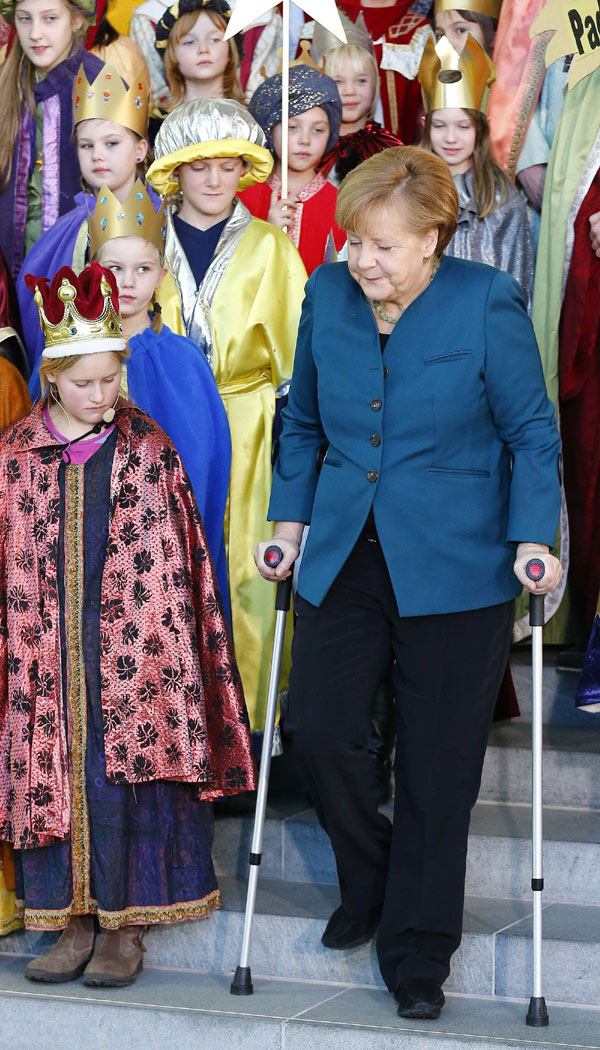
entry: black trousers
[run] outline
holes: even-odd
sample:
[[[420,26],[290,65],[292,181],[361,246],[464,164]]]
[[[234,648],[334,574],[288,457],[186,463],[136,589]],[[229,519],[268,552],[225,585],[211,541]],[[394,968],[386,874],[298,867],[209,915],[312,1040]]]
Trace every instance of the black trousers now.
[[[513,601],[469,612],[400,618],[381,546],[362,536],[319,608],[298,597],[286,728],[303,763],[313,804],[334,849],[344,912],[359,919],[382,909],[377,945],[380,968],[389,990],[394,991],[403,977],[427,977],[442,983],[448,977],[450,958],[461,941],[466,857],[470,812],[477,798],[493,709],[509,652],[514,606]],[[373,694],[395,658],[393,675],[397,727],[394,823],[378,811],[379,788],[375,766],[367,751]]]

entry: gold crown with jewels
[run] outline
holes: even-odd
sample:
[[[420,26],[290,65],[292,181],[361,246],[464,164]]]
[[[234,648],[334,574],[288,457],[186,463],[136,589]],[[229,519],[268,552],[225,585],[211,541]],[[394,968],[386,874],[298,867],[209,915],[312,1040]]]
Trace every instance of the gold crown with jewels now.
[[[486,113],[490,87],[496,76],[494,64],[474,38],[469,33],[462,52],[458,54],[444,35],[435,45],[432,36],[428,39],[417,75],[421,86],[423,100],[426,112],[449,108],[462,108],[478,110]]]
[[[81,64],[74,81],[72,96],[74,126],[88,119],[104,119],[112,121],[131,130],[142,138],[147,138],[148,115],[150,92],[150,82],[147,70],[143,68],[135,77],[129,88],[112,62],[106,62],[94,80],[90,83]]]
[[[34,297],[45,342],[44,357],[53,358],[125,349],[126,343],[123,338],[121,321],[118,309],[118,294],[115,276],[93,261],[77,276],[69,266],[62,267],[50,283],[48,279],[28,274],[24,278]]]
[[[105,184],[100,188],[93,213],[88,215],[88,223],[90,246],[90,257],[94,257],[101,245],[115,238],[133,236],[142,238],[156,246],[162,261],[164,253],[166,232],[167,210],[166,206],[161,200],[157,212],[145,185],[139,177],[124,201],[120,202]]]

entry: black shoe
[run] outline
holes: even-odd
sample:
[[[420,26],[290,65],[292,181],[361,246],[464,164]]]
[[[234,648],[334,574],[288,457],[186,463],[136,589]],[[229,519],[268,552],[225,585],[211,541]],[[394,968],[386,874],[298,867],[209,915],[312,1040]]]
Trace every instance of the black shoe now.
[[[373,937],[379,923],[380,915],[379,909],[376,913],[370,913],[362,919],[353,919],[347,916],[341,906],[331,915],[321,939],[323,945],[327,948],[337,950],[351,949],[366,943]]]
[[[405,1018],[432,1020],[437,1019],[445,1002],[445,997],[440,985],[434,981],[426,978],[409,978],[402,981],[393,995],[398,1003],[398,1015]]]

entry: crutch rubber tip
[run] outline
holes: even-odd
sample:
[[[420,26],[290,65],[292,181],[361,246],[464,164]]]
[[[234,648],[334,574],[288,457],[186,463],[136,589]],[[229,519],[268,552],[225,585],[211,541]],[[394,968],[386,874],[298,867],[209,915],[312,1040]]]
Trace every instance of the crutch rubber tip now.
[[[528,1012],[526,1018],[526,1022],[527,1026],[539,1028],[549,1026],[549,1017],[544,997],[531,997]]]
[[[246,967],[238,966],[235,973],[230,989],[231,995],[244,996],[248,996],[253,994],[253,987],[250,967]]]

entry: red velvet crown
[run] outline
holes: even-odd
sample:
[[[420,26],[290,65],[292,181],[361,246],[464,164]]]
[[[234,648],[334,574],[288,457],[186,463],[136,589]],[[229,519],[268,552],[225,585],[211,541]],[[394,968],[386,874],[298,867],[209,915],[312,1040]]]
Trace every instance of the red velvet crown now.
[[[118,290],[114,274],[96,262],[92,262],[77,276],[69,266],[63,266],[52,279],[26,274],[24,279],[27,286],[33,293],[37,287],[42,295],[44,312],[50,323],[57,324],[63,320],[65,303],[58,293],[65,278],[75,289],[76,293],[74,303],[78,313],[88,321],[96,321],[104,311],[105,297],[101,289],[101,282],[103,275],[111,286],[111,298],[115,313],[119,314]]]
[[[33,291],[45,340],[44,357],[60,357],[83,353],[101,352],[106,349],[116,350],[123,349],[126,345],[123,339],[116,280],[113,273],[96,262],[92,263],[77,276],[69,266],[62,267],[50,282],[49,278],[27,274],[24,279],[29,289]]]

